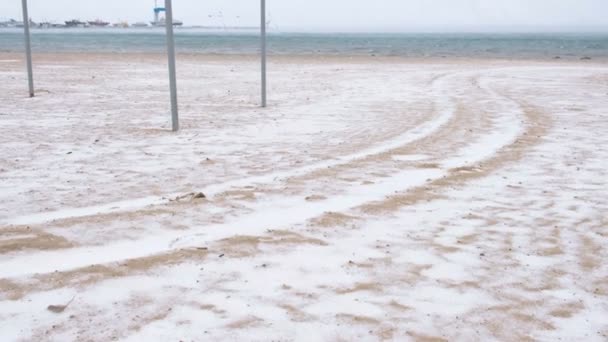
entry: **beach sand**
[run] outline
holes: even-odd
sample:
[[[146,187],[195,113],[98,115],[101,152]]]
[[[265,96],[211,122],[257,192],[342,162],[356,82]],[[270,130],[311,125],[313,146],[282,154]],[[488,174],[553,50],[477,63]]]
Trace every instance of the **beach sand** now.
[[[22,55],[0,53],[0,322],[0,340],[299,340],[419,340],[567,340],[604,341],[608,338],[608,122],[608,63],[595,61],[430,59],[288,56],[272,57],[269,66],[269,108],[259,108],[259,61],[253,56],[179,55],[178,80],[181,132],[171,133],[166,58],[157,54],[41,54],[34,57],[37,97],[29,99]]]

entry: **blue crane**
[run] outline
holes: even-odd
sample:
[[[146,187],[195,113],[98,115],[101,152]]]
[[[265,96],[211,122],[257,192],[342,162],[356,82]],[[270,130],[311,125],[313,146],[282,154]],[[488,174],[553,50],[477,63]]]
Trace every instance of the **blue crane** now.
[[[155,0],[154,15],[155,13],[154,20],[154,21],[158,23],[159,21],[159,14],[162,12],[166,12],[166,11],[165,7],[160,7],[158,6],[158,2],[159,1]]]

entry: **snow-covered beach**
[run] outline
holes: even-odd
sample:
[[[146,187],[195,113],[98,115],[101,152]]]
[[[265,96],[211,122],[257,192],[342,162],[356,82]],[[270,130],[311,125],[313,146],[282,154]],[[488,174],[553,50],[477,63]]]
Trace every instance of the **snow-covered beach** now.
[[[381,340],[566,340],[605,341],[608,337],[608,100],[608,65],[605,61],[432,59],[426,60],[391,57],[281,56],[272,58],[269,67],[269,108],[259,108],[259,62],[252,56],[181,55],[178,62],[178,84],[182,132],[170,132],[165,58],[152,54],[41,54],[35,58],[38,97],[27,99],[22,55],[0,53],[0,315],[0,340]]]

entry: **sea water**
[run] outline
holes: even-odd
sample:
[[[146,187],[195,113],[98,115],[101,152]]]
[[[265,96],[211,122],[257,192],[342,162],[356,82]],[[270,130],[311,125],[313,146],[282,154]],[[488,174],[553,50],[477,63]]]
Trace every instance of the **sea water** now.
[[[608,58],[608,33],[488,33],[484,34],[450,33],[394,33],[388,34],[376,33],[372,34],[352,33],[271,33],[268,38],[269,53],[287,55],[364,55],[375,56],[511,58],[537,58],[542,59],[558,57],[568,59],[589,57],[601,59]],[[136,29],[36,29],[32,30],[32,47],[35,52],[78,52],[157,53],[163,52],[165,48],[164,30],[160,28]],[[204,29],[190,28],[178,28],[176,32],[176,47],[179,52],[209,54],[256,54],[259,50],[259,38],[256,31],[210,32]],[[0,52],[21,52],[24,46],[22,29],[0,29]]]

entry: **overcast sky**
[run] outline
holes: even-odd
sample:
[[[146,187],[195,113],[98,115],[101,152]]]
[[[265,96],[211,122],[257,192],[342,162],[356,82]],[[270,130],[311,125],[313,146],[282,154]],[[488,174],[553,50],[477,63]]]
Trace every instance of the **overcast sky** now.
[[[268,12],[271,28],[283,31],[293,30],[362,31],[435,31],[458,30],[494,30],[498,29],[515,30],[547,30],[608,29],[608,0],[267,0]],[[130,22],[151,20],[154,0],[29,0],[31,17],[36,21],[62,21],[74,18],[89,20],[100,18],[114,22],[125,19]],[[259,0],[173,0],[175,16],[187,25],[207,25],[252,26],[257,24]],[[0,0],[0,18],[19,18],[21,14],[20,0]]]

